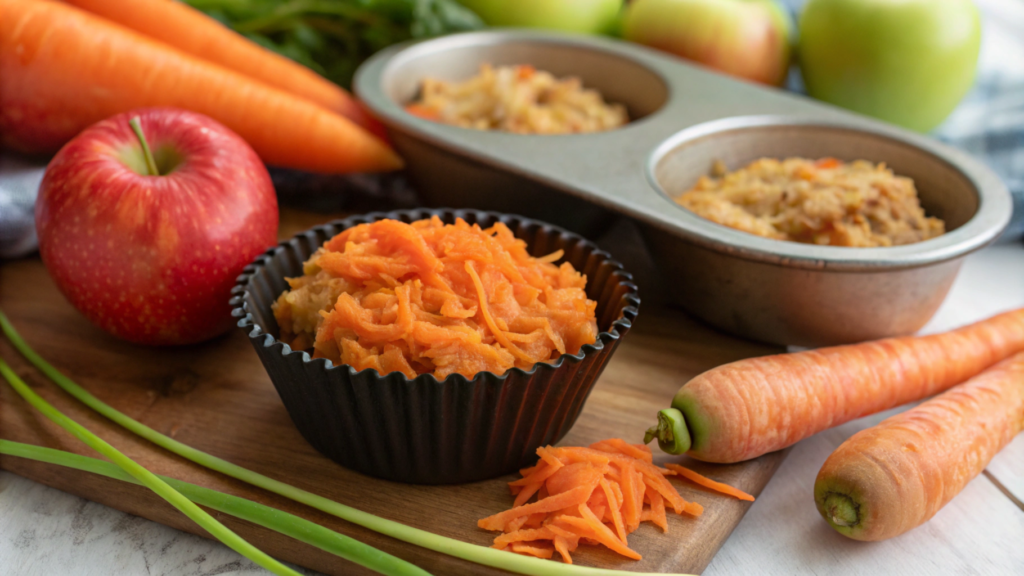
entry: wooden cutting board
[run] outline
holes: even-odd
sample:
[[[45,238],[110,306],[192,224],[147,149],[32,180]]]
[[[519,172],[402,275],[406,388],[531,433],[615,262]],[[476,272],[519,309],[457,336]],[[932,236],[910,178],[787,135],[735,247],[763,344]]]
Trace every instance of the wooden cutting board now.
[[[59,369],[116,409],[178,440],[264,474],[380,516],[471,543],[488,546],[495,535],[476,528],[476,520],[510,507],[512,499],[505,484],[512,476],[472,484],[449,486],[416,486],[380,481],[345,469],[317,453],[297,432],[246,337],[238,330],[202,345],[170,349],[145,348],[118,341],[92,326],[65,301],[36,257],[0,265],[0,305],[26,340]],[[574,428],[561,444],[582,446],[613,435],[638,442],[660,408],[667,406],[678,387],[694,375],[725,362],[778,350],[722,335],[673,310],[644,304],[638,321],[608,365]],[[137,438],[85,408],[40,375],[0,337],[0,355],[46,399],[154,472],[242,496],[295,513],[410,561],[437,575],[505,574],[385,537],[200,467]],[[672,480],[685,498],[701,503],[706,511],[699,519],[670,515],[668,535],[646,522],[628,541],[644,558],[636,563],[597,547],[583,547],[573,555],[577,564],[648,572],[701,573],[751,504],[711,493],[686,482]],[[0,468],[100,503],[186,531],[207,536],[200,528],[146,489],[96,475],[0,455]],[[0,383],[0,437],[95,456],[91,450],[32,410],[6,383]],[[319,550],[242,521],[215,513],[225,524],[273,556],[332,575],[370,573]],[[737,465],[712,465],[661,455],[656,462],[678,461],[758,496],[786,455],[782,451]],[[286,210],[282,217],[282,237],[331,218]]]

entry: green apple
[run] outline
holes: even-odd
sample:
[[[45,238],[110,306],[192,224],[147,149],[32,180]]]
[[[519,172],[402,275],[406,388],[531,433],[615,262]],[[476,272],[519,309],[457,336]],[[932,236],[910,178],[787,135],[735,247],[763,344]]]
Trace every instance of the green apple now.
[[[622,33],[625,39],[666,51],[737,77],[772,85],[780,85],[785,79],[789,68],[791,47],[791,26],[788,16],[774,0],[635,0],[627,7]]]
[[[458,1],[478,14],[488,25],[497,26],[542,28],[590,34],[601,34],[613,31],[624,0],[460,0]]]
[[[971,0],[809,0],[799,18],[800,63],[807,90],[812,97],[919,131],[929,131],[945,119],[973,84],[980,45],[981,32],[980,15]]]

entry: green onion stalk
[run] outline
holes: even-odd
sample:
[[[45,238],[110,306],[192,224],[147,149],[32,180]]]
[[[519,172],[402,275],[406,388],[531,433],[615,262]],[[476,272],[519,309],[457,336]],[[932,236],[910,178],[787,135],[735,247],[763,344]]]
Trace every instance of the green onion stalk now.
[[[33,391],[10,367],[4,360],[0,358],[0,373],[20,396],[50,420],[57,424],[99,453],[109,459],[139,482],[156,493],[220,541],[242,555],[270,571],[281,576],[300,576],[299,573],[284,565],[250,544],[218,521],[164,481],[88,430],[62,413]]]
[[[163,476],[158,477],[193,502],[219,512],[233,516],[290,537],[388,576],[431,576],[427,572],[405,561],[305,519],[250,500]],[[114,464],[98,459],[59,450],[0,439],[0,454],[44,462],[95,474],[122,481],[141,484],[138,480]]]
[[[32,364],[66,392],[115,423],[167,450],[205,467],[387,536],[437,552],[475,563],[517,573],[538,576],[622,576],[624,571],[579,566],[515,554],[505,551],[464,542],[415,528],[356,509],[247,469],[172,439],[131,418],[103,402],[62,374],[27,345],[4,314],[0,310],[0,328],[14,346]],[[655,576],[651,574],[627,572],[633,576]]]

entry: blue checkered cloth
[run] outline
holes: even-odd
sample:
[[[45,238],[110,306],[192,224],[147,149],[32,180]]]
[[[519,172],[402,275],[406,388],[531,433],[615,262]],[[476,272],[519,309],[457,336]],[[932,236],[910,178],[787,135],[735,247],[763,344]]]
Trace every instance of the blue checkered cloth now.
[[[975,0],[983,14],[984,37],[976,85],[950,118],[934,133],[935,137],[964,150],[979,158],[999,174],[1014,195],[1014,218],[1003,238],[1014,239],[1024,234],[1024,0]],[[31,253],[36,247],[33,213],[34,202],[44,167],[0,152],[0,258],[12,258]],[[795,17],[805,0],[783,0]],[[799,74],[794,74],[790,84],[791,89],[800,90]]]

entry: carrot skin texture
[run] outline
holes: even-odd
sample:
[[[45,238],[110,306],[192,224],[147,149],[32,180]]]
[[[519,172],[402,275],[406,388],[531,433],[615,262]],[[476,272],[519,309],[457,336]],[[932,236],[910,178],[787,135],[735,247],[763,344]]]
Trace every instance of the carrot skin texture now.
[[[887,419],[878,425],[855,434],[840,446],[826,461],[815,482],[815,501],[822,516],[840,533],[857,540],[876,541],[900,535],[924,523],[931,518],[985,468],[994,456],[1024,429],[1024,352],[1002,362],[968,381],[914,408]],[[842,510],[835,510],[834,503],[843,503]]]
[[[351,122],[312,103],[219,66],[188,55],[125,28],[69,6],[45,0],[0,0],[0,121],[0,146],[31,153],[52,153],[86,127],[115,114],[137,108],[159,106],[183,108],[212,117],[243,137],[268,164],[326,173],[383,171],[401,168],[401,161],[388,146]]]
[[[198,58],[212,62],[301,97],[342,115],[375,134],[382,134],[382,127],[346,91],[307,68],[259,45],[236,33],[205,14],[177,0],[63,0],[67,3],[171,46]]]
[[[1024,308],[945,333],[925,336],[892,338],[872,342],[742,360],[707,371],[683,385],[671,404],[684,414],[693,441],[688,456],[709,462],[730,463],[747,460],[791,445],[818,432],[849,421],[939,393],[1024,349]]]

